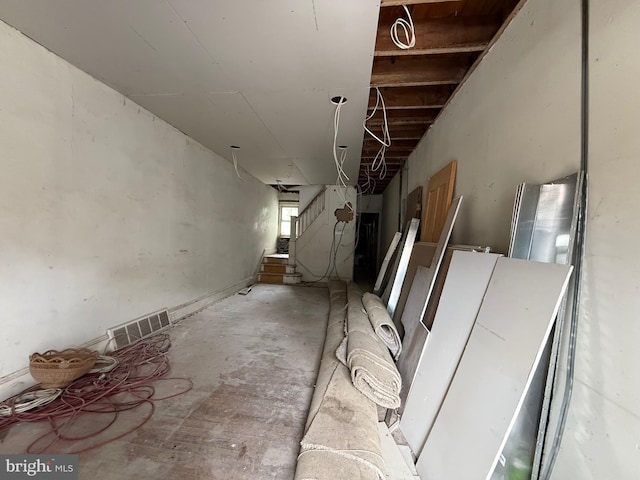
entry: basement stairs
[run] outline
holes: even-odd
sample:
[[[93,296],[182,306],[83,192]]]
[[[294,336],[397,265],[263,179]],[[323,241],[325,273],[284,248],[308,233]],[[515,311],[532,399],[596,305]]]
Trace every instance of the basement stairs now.
[[[258,283],[283,284],[298,284],[302,282],[302,274],[296,271],[296,244],[298,240],[320,215],[325,211],[327,195],[326,194],[326,187],[323,187],[297,217],[291,217],[291,235],[288,246],[289,250],[289,254],[274,254],[264,255],[260,267],[258,278]]]

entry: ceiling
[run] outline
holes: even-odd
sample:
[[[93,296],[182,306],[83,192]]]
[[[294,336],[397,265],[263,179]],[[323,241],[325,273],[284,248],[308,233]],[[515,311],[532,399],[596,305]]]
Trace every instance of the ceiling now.
[[[366,112],[379,6],[377,0],[271,0],[267,1],[205,0],[0,0],[0,18],[69,62],[110,86],[220,155],[231,161],[231,145],[241,146],[237,154],[239,166],[267,184],[330,184],[336,182],[337,174],[332,152],[334,105],[330,103],[330,97],[344,95],[348,101],[341,109],[338,144],[350,146],[344,168],[350,179],[357,179],[363,135],[362,122]]]
[[[341,108],[337,144],[348,146],[344,169],[351,185],[357,182],[371,193],[382,193],[434,119],[509,16],[519,0],[403,0],[297,0],[243,1],[233,0],[0,0],[0,18],[69,62],[108,85],[220,155],[231,161],[231,145],[239,145],[238,165],[266,184],[335,184],[337,176],[333,153],[335,105],[329,100],[336,95],[348,98]],[[386,150],[386,177],[379,179],[379,171],[366,173],[379,148],[371,136],[364,134],[363,122],[375,103],[375,92],[369,85],[380,87],[386,106],[392,145]],[[402,4],[408,5],[415,24],[416,45],[403,51],[391,42],[389,31],[397,17],[405,16]],[[375,132],[381,129],[383,115],[379,111],[366,125]]]
[[[455,1],[439,0],[382,0],[375,47],[375,55],[371,77],[371,86],[379,88],[385,103],[391,144],[385,151],[386,175],[380,179],[383,169],[379,160],[375,160],[381,145],[368,133],[363,140],[362,159],[358,182],[368,193],[382,193],[390,181],[402,167],[410,154],[477,61],[487,49],[514,10],[520,0],[463,0]],[[407,5],[414,24],[415,46],[408,49],[401,49],[392,42],[390,31],[393,23],[399,18],[409,19],[401,5]],[[383,115],[380,107],[367,125],[378,137],[382,135]],[[373,88],[369,100],[368,115],[372,115],[376,102],[376,94]],[[400,29],[400,39],[405,42],[405,37]]]

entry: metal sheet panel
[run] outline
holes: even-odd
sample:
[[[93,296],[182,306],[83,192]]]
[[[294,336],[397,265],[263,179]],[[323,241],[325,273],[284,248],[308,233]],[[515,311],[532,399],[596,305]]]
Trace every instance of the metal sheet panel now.
[[[396,232],[388,249],[383,261],[377,278],[374,287],[374,294],[379,295],[383,288],[383,282],[387,273],[388,268],[391,260],[394,254],[402,236],[402,232]]]
[[[468,342],[451,385],[417,463],[417,471],[423,479],[450,479],[478,480],[490,478],[524,399],[555,318],[571,272],[571,266],[540,263],[501,257],[497,263]]]
[[[410,222],[399,260],[397,269],[395,273],[387,302],[387,309],[392,319],[395,311],[400,294],[403,282],[404,282],[409,261],[411,256],[411,252],[417,235],[420,220],[413,218]]]
[[[520,239],[524,245],[524,234],[530,235],[527,251],[523,249],[512,251],[510,256],[552,263],[566,264],[570,261],[575,228],[577,205],[577,197],[581,176],[577,173],[540,186],[531,186],[539,189],[535,214],[532,220],[530,209],[525,212],[514,213],[515,220],[528,226],[519,229]],[[492,478],[496,480],[502,478],[504,471],[510,468],[517,468],[528,476],[533,473],[535,479],[542,456],[541,447],[546,430],[553,378],[562,328],[556,328],[552,337],[548,340],[542,360],[539,365],[521,411],[517,418],[513,429],[505,445],[505,449],[503,453],[504,465],[499,464]],[[558,321],[560,326],[566,311],[562,302]],[[536,451],[536,443],[540,444]]]
[[[517,213],[515,216],[515,234],[513,238],[511,250],[508,255],[513,258],[528,258],[531,247],[532,231],[533,233],[540,191],[540,185],[523,184],[521,191],[520,200],[517,206]]]

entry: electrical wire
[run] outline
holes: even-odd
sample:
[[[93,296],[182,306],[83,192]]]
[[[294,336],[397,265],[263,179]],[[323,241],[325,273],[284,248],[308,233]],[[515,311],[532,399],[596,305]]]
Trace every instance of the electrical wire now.
[[[333,148],[332,152],[338,176],[336,181],[336,185],[338,188],[338,192],[344,204],[353,212],[353,209],[347,200],[345,193],[341,190],[343,189],[347,190],[349,178],[344,169],[344,164],[347,154],[347,149],[338,147],[337,140],[339,130],[340,116],[342,106],[346,103],[346,98],[340,95],[334,114],[334,121],[333,125],[334,129],[333,142]],[[342,150],[338,155],[338,149]]]
[[[79,453],[91,450],[128,435],[149,421],[155,409],[155,402],[181,395],[192,389],[193,384],[189,378],[167,378],[170,368],[167,353],[171,345],[168,334],[158,334],[114,351],[110,355],[117,360],[117,365],[108,372],[86,374],[68,385],[55,400],[27,411],[20,411],[19,407],[30,394],[35,397],[44,395],[38,386],[32,387],[4,402],[11,410],[11,414],[0,418],[0,430],[22,422],[48,421],[49,425],[48,431],[34,440],[29,446],[26,453],[43,453],[55,447],[56,453]],[[144,406],[148,408],[142,418],[124,432],[119,428],[117,433],[108,434],[109,429],[116,426],[122,412]],[[175,382],[170,394],[162,396],[156,395],[156,384],[161,381]],[[73,435],[72,430],[87,432],[80,435]],[[107,422],[100,426],[102,416],[107,416]],[[82,442],[78,450],[77,442]]]
[[[408,21],[401,17],[396,20],[392,25],[390,31],[391,39],[396,46],[401,49],[409,49],[415,47],[415,30],[413,20],[407,5],[402,5],[408,18]],[[405,41],[400,40],[399,31],[402,31]]]
[[[391,146],[391,139],[388,126],[388,121],[386,107],[382,93],[378,87],[374,87],[376,94],[376,103],[370,114],[366,116],[363,122],[363,126],[366,132],[374,138],[381,146],[371,164],[370,170],[373,172],[379,171],[378,177],[381,180],[386,177],[387,169],[386,161],[385,157],[387,148]],[[379,136],[367,126],[367,122],[375,116],[379,109],[381,109],[383,119],[381,136]],[[366,175],[370,176],[369,171]]]
[[[238,149],[232,147],[231,151],[233,163],[236,174],[239,179],[242,179],[238,169],[238,162],[236,150]]]
[[[341,109],[345,102],[345,97],[341,96],[340,95],[340,99],[336,106],[334,114],[334,120],[333,127],[334,125],[333,148],[333,156],[336,168],[338,175],[337,185],[347,186],[346,182],[349,178],[344,171],[343,167],[344,159],[343,157],[341,162],[338,155],[338,150],[337,139],[339,130],[340,116]],[[346,158],[346,151],[344,151],[344,155]]]
[[[382,145],[386,147],[391,147],[391,140],[388,128],[388,123],[386,107],[382,93],[378,87],[371,87],[376,89],[376,103],[370,114],[366,116],[363,122],[363,126],[366,132],[368,133],[377,141]],[[373,118],[380,107],[382,110],[383,121],[382,128],[382,139],[371,130],[367,126],[367,122]]]
[[[342,222],[336,221],[333,228],[332,237],[332,242],[330,247],[327,268],[322,276],[319,276],[313,272],[307,267],[296,257],[296,262],[300,264],[304,268],[313,276],[318,279],[311,282],[306,282],[307,284],[311,284],[320,282],[331,274],[332,266],[335,265],[334,257],[337,255],[338,249],[340,245],[335,242],[336,233],[337,225]]]
[[[365,183],[363,187],[363,192],[371,192],[371,193],[375,192],[376,180],[371,177],[370,173],[370,169],[368,164],[366,164],[365,167],[365,173],[367,177],[367,181]]]
[[[43,406],[53,401],[62,393],[62,389],[44,389],[31,392],[31,391],[22,393],[4,402],[0,403],[0,416],[8,417],[15,413],[23,413],[38,407]]]

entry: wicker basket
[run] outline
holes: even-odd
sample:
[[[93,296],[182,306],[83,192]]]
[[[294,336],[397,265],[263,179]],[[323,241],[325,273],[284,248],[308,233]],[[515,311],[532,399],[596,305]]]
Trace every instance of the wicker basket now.
[[[62,351],[50,350],[42,354],[38,353],[33,353],[30,357],[30,372],[33,378],[41,384],[42,388],[61,388],[66,386],[89,371],[94,366],[97,357],[97,353],[87,349],[66,349]]]

